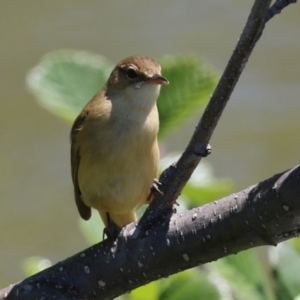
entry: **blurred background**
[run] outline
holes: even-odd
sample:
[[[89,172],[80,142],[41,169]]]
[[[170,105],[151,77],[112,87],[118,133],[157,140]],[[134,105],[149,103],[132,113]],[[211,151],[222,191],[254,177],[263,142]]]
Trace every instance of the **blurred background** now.
[[[221,73],[226,65],[245,23],[253,1],[157,1],[87,1],[72,0],[44,2],[29,0],[25,2],[2,0],[0,4],[0,125],[0,241],[0,288],[25,278],[20,265],[22,260],[35,254],[50,258],[55,263],[89,246],[78,229],[79,217],[74,203],[69,160],[69,136],[70,126],[36,104],[34,97],[26,90],[25,80],[27,72],[38,63],[42,56],[51,51],[67,48],[89,51],[102,54],[115,63],[131,54],[142,54],[158,59],[168,54],[191,53],[203,58]],[[213,153],[206,160],[212,165],[216,177],[232,178],[238,191],[299,163],[300,127],[299,109],[300,81],[300,35],[299,24],[300,4],[289,7],[268,23],[263,35],[252,55],[216,130],[211,142]],[[183,151],[199,116],[164,139],[163,153]]]

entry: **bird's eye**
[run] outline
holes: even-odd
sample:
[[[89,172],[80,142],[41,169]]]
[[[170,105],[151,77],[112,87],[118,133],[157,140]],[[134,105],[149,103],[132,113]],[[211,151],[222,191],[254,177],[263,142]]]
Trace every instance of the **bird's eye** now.
[[[134,69],[130,68],[126,71],[126,73],[127,77],[132,80],[132,79],[136,79],[138,76],[138,75]]]

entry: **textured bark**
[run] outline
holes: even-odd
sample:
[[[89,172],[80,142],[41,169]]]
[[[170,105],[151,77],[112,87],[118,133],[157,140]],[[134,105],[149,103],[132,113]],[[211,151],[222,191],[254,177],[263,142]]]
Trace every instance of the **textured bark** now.
[[[300,166],[277,175],[247,189],[215,202],[173,216],[154,226],[144,237],[134,238],[134,232],[137,228],[132,224],[128,225],[121,233],[116,242],[104,241],[17,284],[6,299],[111,299],[128,291],[152,281],[204,263],[210,262],[231,254],[262,245],[273,245],[299,235],[300,229]]]

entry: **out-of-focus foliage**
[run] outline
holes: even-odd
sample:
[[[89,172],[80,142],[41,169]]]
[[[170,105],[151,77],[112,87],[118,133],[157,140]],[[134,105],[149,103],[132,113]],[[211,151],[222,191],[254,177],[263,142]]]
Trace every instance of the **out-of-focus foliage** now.
[[[51,112],[69,122],[73,122],[76,117],[85,105],[105,83],[113,67],[112,63],[101,56],[81,51],[65,50],[61,50],[45,55],[42,59],[40,63],[28,73],[27,80],[27,85],[29,89],[35,96],[39,104]]]
[[[270,256],[271,260],[272,272],[276,294],[281,295],[281,299],[300,299],[300,278],[299,274],[300,266],[300,253],[289,243],[282,243],[275,247],[270,248]],[[292,242],[299,242],[299,238],[297,238],[292,240]]]
[[[52,266],[52,262],[49,259],[38,256],[33,256],[28,258],[23,261],[22,266],[23,270],[27,277],[35,274],[43,270]]]
[[[164,76],[170,81],[170,85],[162,88],[159,99],[157,103],[160,117],[160,135],[163,135],[180,124],[186,119],[190,118],[196,112],[204,108],[216,84],[216,73],[202,61],[193,56],[172,56],[170,55],[160,60]]]

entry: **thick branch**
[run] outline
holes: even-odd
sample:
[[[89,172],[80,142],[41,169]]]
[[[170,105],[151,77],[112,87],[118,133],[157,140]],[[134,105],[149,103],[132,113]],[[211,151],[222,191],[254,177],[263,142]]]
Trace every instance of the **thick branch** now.
[[[127,226],[114,244],[106,240],[42,272],[31,277],[16,285],[6,299],[55,299],[111,299],[146,283],[204,263],[210,262],[231,254],[247,249],[263,245],[275,245],[280,242],[298,235],[300,231],[300,167],[298,166],[290,170],[276,175],[269,179],[240,192],[210,204],[172,216],[171,220],[156,225],[146,238],[133,238],[132,233],[135,229],[134,224]]]

